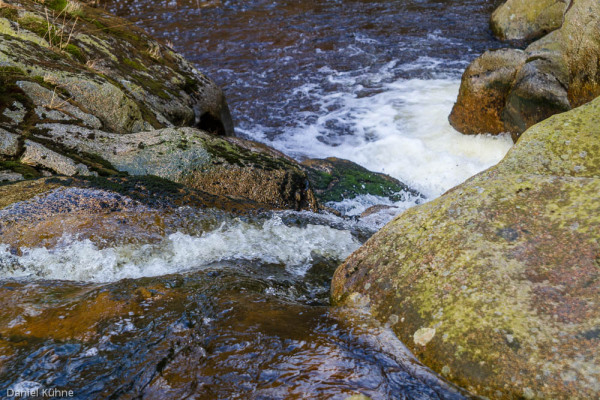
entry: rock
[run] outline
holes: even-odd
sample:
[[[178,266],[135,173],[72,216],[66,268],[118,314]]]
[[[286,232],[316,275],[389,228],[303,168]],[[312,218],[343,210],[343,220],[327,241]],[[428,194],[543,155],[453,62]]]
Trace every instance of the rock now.
[[[387,175],[370,171],[351,161],[331,157],[326,159],[311,159],[303,161],[302,165],[308,176],[311,186],[320,202],[338,202],[344,199],[351,199],[360,195],[367,194],[390,198],[395,201],[403,200],[410,196],[420,197],[421,195],[401,182]]]
[[[459,96],[449,119],[456,129],[464,133],[491,133],[510,132],[515,140],[526,129],[551,115],[562,112],[589,102],[600,94],[600,21],[600,3],[594,0],[581,0],[571,3],[566,12],[562,26],[528,46],[518,62],[511,56],[506,60],[486,53],[470,65],[463,76]],[[512,54],[517,54],[515,49]]]
[[[529,127],[555,114],[567,111],[571,109],[567,91],[563,83],[559,81],[553,72],[553,66],[548,60],[539,59],[527,63],[520,69],[515,78],[512,89],[507,97],[503,115],[505,129],[510,132],[523,132]]]
[[[380,205],[374,205],[368,208],[360,214],[360,218],[365,218],[385,210],[393,210],[397,209],[397,207],[386,205],[378,204]]]
[[[190,189],[163,179],[150,177],[75,178],[51,177],[0,186],[0,234],[3,244],[15,249],[54,246],[65,236],[75,236],[80,240],[89,239],[99,246],[108,246],[113,243],[125,243],[133,241],[152,243],[163,239],[165,235],[172,233],[181,217],[178,213],[180,207],[185,206],[204,212],[201,216],[196,215],[194,219],[218,226],[220,219],[227,215],[244,215],[262,209],[262,205],[209,194],[198,190]]]
[[[471,63],[464,73],[457,101],[449,118],[450,122],[455,129],[466,134],[474,134],[485,133],[498,134],[505,131],[502,115],[507,98],[518,71],[526,61],[526,55],[523,51],[511,49],[505,49],[494,51],[488,51]]]
[[[18,153],[20,148],[19,143],[19,135],[13,134],[6,131],[7,130],[0,129],[0,158],[11,157],[15,157]]]
[[[87,162],[86,155],[93,154],[100,157],[108,170],[98,169],[99,174],[109,170],[125,172],[132,175],[153,175],[216,195],[223,195],[260,203],[269,208],[318,209],[318,204],[309,186],[306,174],[295,161],[265,145],[237,138],[221,138],[193,128],[172,128],[122,135],[87,129],[79,126],[58,124],[43,124],[44,133],[32,138],[39,140],[47,140],[63,149],[66,153],[79,156]],[[62,174],[71,175],[62,170]]]
[[[567,7],[567,0],[508,0],[494,11],[491,17],[490,23],[493,33],[501,40],[529,41],[537,39],[552,31],[561,27],[563,22],[563,17]]]
[[[99,129],[103,126],[99,119],[92,115],[84,112],[79,108],[74,106],[66,100],[61,99],[55,92],[45,88],[34,82],[22,81],[17,81],[16,84],[37,107],[36,111],[40,120],[47,119],[59,121],[63,122],[67,121],[71,123],[79,123],[86,127]]]
[[[348,397],[347,396],[345,400],[371,400],[371,398],[365,395],[361,394],[357,394],[353,395]]]
[[[20,159],[22,163],[27,165],[46,168],[60,174],[69,176],[80,175],[92,175],[86,165],[76,162],[69,158],[49,149],[38,143],[29,140],[25,140],[25,150]]]
[[[68,2],[42,2],[23,0],[13,7],[2,7],[0,14],[0,62],[2,75],[0,89],[2,96],[0,113],[11,120],[0,123],[18,130],[34,126],[39,120],[50,119],[59,111],[67,115],[79,120],[85,125],[117,133],[128,133],[175,126],[195,126],[219,135],[233,135],[233,125],[223,93],[214,83],[168,47],[160,44],[135,25],[106,13],[103,9],[80,4],[76,11],[64,10]],[[34,104],[45,109],[46,117],[40,117],[38,113],[26,113]]]
[[[337,304],[368,303],[374,316],[390,325],[398,336],[423,363],[453,382],[477,395],[496,398],[594,398],[600,390],[600,335],[598,329],[600,322],[600,270],[597,263],[600,258],[600,146],[600,99],[563,114],[555,115],[529,129],[501,162],[433,201],[406,211],[377,233],[336,271],[332,285],[332,297]]]
[[[25,179],[22,174],[17,173],[10,170],[3,170],[1,171],[0,172],[0,182],[13,182],[20,181]]]
[[[139,28],[100,9],[81,4],[74,6],[68,2],[43,2],[24,0],[17,5],[0,7],[0,168],[28,179],[36,179],[43,175],[95,176],[153,175],[217,196],[228,196],[267,208],[318,209],[318,204],[309,186],[306,174],[295,161],[276,151],[258,143],[230,137],[221,140],[215,136],[233,136],[233,124],[222,91],[182,57],[150,37]]]

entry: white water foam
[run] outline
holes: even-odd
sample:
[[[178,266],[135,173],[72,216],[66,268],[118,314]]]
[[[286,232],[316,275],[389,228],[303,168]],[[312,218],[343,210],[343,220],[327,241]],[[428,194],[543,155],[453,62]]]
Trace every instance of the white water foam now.
[[[22,249],[22,255],[13,255],[6,245],[0,245],[0,278],[52,279],[95,282],[108,282],[122,279],[162,275],[187,271],[222,261],[233,260],[246,260],[272,264],[283,264],[288,271],[301,275],[307,271],[315,257],[341,261],[361,245],[348,231],[339,230],[326,226],[309,224],[303,227],[286,226],[278,215],[260,224],[253,224],[237,220],[231,224],[199,236],[192,236],[181,233],[171,234],[160,243],[133,246],[129,245],[105,248],[100,248],[88,239],[82,240],[66,237],[53,249],[42,248]]]
[[[363,97],[359,95],[364,88],[360,84],[370,77],[328,71],[330,81],[344,86],[346,90],[333,93],[323,93],[317,85],[309,84],[296,90],[294,95],[312,98],[319,105],[320,111],[306,121],[288,129],[270,142],[260,127],[241,131],[246,135],[260,141],[267,142],[285,153],[297,158],[323,158],[333,156],[351,160],[373,171],[389,174],[421,192],[429,199],[434,198],[479,172],[499,162],[513,144],[508,135],[464,135],[454,130],[448,122],[448,116],[456,99],[460,82],[456,79],[420,79],[400,80],[382,85],[379,93]],[[346,133],[334,132],[342,128]]]

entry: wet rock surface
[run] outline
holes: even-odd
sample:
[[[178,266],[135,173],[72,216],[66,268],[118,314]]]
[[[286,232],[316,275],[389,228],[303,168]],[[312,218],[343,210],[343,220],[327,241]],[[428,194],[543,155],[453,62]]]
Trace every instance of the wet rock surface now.
[[[425,399],[463,399],[462,393],[419,368],[407,353],[402,354],[391,346],[385,350],[376,350],[378,341],[389,340],[387,331],[360,314],[330,312],[323,306],[288,302],[270,294],[269,290],[297,298],[310,291],[310,282],[319,282],[318,274],[302,283],[297,278],[274,267],[261,267],[221,263],[194,273],[124,281],[106,285],[95,285],[49,281],[36,283],[4,282],[0,285],[0,355],[4,360],[0,369],[0,384],[11,389],[28,384],[74,390],[75,398],[141,396],[145,398],[180,398],[191,396],[201,399],[228,398],[284,398],[288,397],[345,398],[359,393],[373,398],[409,395]],[[326,291],[320,300],[326,302]]]
[[[0,186],[0,232],[3,244],[8,245],[15,251],[23,247],[55,246],[64,236],[69,236],[92,240],[105,246],[123,242],[139,243],[155,241],[177,230],[176,220],[185,218],[178,210],[185,205],[204,212],[206,216],[214,219],[214,223],[206,226],[211,227],[225,217],[246,215],[263,211],[264,206],[246,201],[240,201],[192,189],[159,178],[139,177],[92,178],[88,179],[55,177],[21,182],[17,184]],[[196,217],[200,222],[203,218]]]
[[[459,97],[450,117],[451,124],[459,131],[465,133],[491,133],[510,132],[515,139],[529,127],[553,115],[587,103],[600,94],[600,71],[597,60],[600,56],[600,4],[591,0],[570,2],[558,28],[530,44],[522,53],[516,50],[503,50],[503,52],[486,53],[472,63],[463,76]],[[530,16],[527,12],[506,14],[503,10],[518,2],[508,2],[499,8],[494,17],[512,21],[512,15]],[[537,26],[535,22],[523,20],[517,23],[535,30]],[[551,7],[564,8],[564,3],[558,1]],[[531,2],[533,7],[530,11],[535,15],[534,9],[538,2]]]
[[[350,304],[367,304],[379,319],[390,324],[401,340],[426,364],[445,377],[476,394],[497,398],[587,398],[595,396],[599,389],[599,338],[596,333],[600,315],[597,299],[600,294],[598,261],[600,254],[598,243],[599,221],[600,157],[598,142],[600,115],[600,99],[566,113],[556,115],[529,129],[501,162],[448,192],[439,199],[406,211],[374,236],[336,271],[332,285],[335,302]]]

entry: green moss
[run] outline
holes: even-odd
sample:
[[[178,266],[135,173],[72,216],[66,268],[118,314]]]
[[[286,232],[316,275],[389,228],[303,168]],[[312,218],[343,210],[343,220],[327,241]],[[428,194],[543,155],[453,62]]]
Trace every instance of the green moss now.
[[[45,5],[49,8],[56,11],[61,11],[67,6],[68,2],[67,0],[52,0],[45,3]]]
[[[28,14],[18,20],[18,22],[21,27],[32,32],[45,39],[53,42],[60,39],[54,33],[57,29],[50,23],[50,27],[47,21],[34,15]]]
[[[165,90],[165,86],[159,81],[145,76],[135,76],[143,88],[147,90],[151,93],[163,99],[168,100],[172,98]]]
[[[216,159],[220,159],[225,161],[229,164],[241,167],[250,166],[268,171],[286,169],[298,169],[295,165],[283,158],[276,157],[258,152],[254,152],[238,146],[234,146],[226,140],[218,138],[210,139],[203,139],[203,146],[209,154],[210,154]]]
[[[186,75],[184,82],[180,85],[181,89],[185,91],[187,93],[193,93],[197,92],[199,88],[199,84],[197,80],[191,77],[187,76]]]
[[[21,69],[17,67],[11,66],[0,66],[0,79],[4,80],[5,81],[9,79],[13,79],[16,77],[26,77],[27,75],[24,70]]]
[[[0,121],[5,120],[8,122],[8,118],[3,115],[3,110],[15,101],[22,103],[27,110],[31,109],[31,105],[29,100],[22,91],[15,83],[18,80],[27,78],[26,72],[18,68],[10,66],[0,66]],[[21,124],[23,125],[27,124],[28,117],[35,113],[29,112],[25,121]]]
[[[407,191],[414,195],[419,195],[401,183],[390,177],[382,174],[374,173],[356,164],[345,160],[331,159],[318,161],[327,166],[328,173],[317,166],[314,168],[309,166],[305,167],[312,187],[314,189],[318,199],[323,202],[340,201],[346,198],[353,198],[359,195],[368,194],[384,197],[388,197],[394,201],[402,200],[406,195]]]
[[[5,18],[12,21],[16,20],[18,17],[18,11],[16,8],[4,7],[0,9],[0,16],[1,18]]]
[[[36,179],[42,176],[37,170],[29,166],[16,161],[0,161],[0,170],[7,170],[7,169],[20,174],[27,180]]]
[[[85,63],[86,59],[82,52],[78,47],[73,44],[67,44],[64,48],[65,51],[72,55],[80,62]]]
[[[132,60],[128,58],[123,58],[122,61],[125,64],[139,71],[146,71],[147,69],[144,65],[136,61]]]
[[[184,186],[166,179],[150,175],[144,176],[108,177],[80,177],[79,180],[91,187],[104,190],[112,191],[149,205],[168,204],[179,199],[183,199],[188,194]],[[77,181],[69,181],[65,184],[70,185]]]
[[[83,19],[93,24],[97,29],[102,30],[106,30],[109,28],[101,22],[96,19],[90,18],[86,18],[84,17]]]

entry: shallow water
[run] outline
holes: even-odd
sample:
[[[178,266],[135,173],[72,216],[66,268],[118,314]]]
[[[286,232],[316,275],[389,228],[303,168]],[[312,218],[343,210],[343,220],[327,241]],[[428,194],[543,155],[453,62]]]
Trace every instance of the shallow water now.
[[[0,388],[51,387],[74,390],[76,398],[158,398],[239,399],[323,398],[341,399],[361,392],[375,399],[422,399],[463,398],[462,394],[419,365],[387,327],[380,325],[363,312],[329,307],[329,283],[335,268],[379,227],[404,208],[415,206],[415,198],[399,203],[369,195],[331,205],[350,217],[358,215],[373,203],[399,206],[361,220],[308,213],[287,212],[240,218],[188,209],[176,210],[168,219],[168,229],[143,226],[151,235],[132,237],[123,229],[110,238],[94,236],[94,232],[58,232],[41,247],[17,249],[0,245]],[[510,137],[460,136],[446,121],[457,93],[461,73],[469,61],[485,49],[499,47],[486,28],[494,2],[481,0],[460,1],[283,1],[117,0],[104,3],[107,8],[134,20],[160,38],[168,41],[225,89],[239,135],[268,143],[298,159],[335,156],[352,160],[368,168],[390,174],[432,198],[500,160],[511,145]]]

